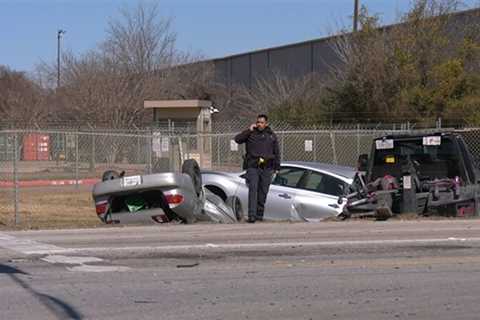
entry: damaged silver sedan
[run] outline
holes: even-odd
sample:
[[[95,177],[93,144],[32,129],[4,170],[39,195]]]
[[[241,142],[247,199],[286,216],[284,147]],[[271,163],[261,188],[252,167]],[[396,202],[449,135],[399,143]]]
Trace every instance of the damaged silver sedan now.
[[[356,172],[355,168],[312,162],[283,162],[278,174],[274,177],[266,200],[264,218],[266,220],[308,221],[314,222],[333,217],[341,217],[344,213],[344,207],[346,203],[342,198],[352,183]],[[248,205],[248,189],[245,172],[230,173],[206,171],[202,173],[202,178],[205,188],[217,195],[232,207],[237,216],[246,217]]]
[[[170,172],[145,175],[129,176],[113,171],[106,171],[103,176],[102,181],[95,185],[92,193],[96,208],[96,212],[100,220],[106,224],[147,223],[164,223],[174,221],[178,221],[186,223],[192,223],[198,221],[209,221],[221,223],[234,223],[238,220],[231,208],[227,206],[221,198],[202,187],[200,170],[195,160],[186,160],[182,167],[182,173],[174,173]]]

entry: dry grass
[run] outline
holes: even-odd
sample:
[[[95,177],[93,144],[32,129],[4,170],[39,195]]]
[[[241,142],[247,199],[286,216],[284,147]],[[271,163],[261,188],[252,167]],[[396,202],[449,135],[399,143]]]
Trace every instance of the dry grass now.
[[[14,201],[14,195],[13,191],[0,190],[0,229],[45,229],[94,227],[102,225],[96,215],[91,193],[90,188],[83,187],[77,190],[73,187],[54,187],[52,188],[41,188],[21,189],[19,195],[19,213],[20,223],[15,226]]]

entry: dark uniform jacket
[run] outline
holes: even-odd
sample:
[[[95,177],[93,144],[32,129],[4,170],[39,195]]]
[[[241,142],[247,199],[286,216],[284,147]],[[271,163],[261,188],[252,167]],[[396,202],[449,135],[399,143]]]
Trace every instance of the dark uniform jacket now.
[[[256,128],[252,132],[248,129],[235,136],[235,142],[239,144],[246,143],[246,166],[248,168],[257,168],[259,165],[258,159],[263,157],[266,161],[265,167],[275,170],[280,170],[280,154],[277,136],[275,134],[270,127],[266,127],[262,132]]]

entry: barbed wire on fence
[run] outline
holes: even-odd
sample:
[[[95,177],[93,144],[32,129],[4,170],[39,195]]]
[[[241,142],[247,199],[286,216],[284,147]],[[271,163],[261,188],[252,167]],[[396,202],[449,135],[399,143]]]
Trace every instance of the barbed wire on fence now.
[[[110,133],[148,134],[154,132],[169,132],[177,134],[197,134],[197,128],[196,121],[184,121],[164,120],[166,121],[146,122],[128,127],[115,128],[109,127],[109,123],[69,121],[45,121],[37,123],[30,123],[6,121],[0,121],[0,130],[26,130],[30,131],[39,130],[79,132]],[[441,128],[442,121],[415,123],[411,122],[395,123],[334,123],[310,124],[271,120],[270,125],[276,131],[331,130],[408,130],[424,128]],[[218,118],[214,115],[212,118],[212,133],[234,133],[248,128],[253,120],[251,119],[239,118],[226,120]],[[456,125],[452,128],[464,128],[460,125]]]

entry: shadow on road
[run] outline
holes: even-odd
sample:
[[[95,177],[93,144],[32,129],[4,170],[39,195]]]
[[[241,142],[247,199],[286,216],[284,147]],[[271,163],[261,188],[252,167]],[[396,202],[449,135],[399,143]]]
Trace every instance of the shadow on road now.
[[[78,312],[75,308],[64,301],[55,297],[45,294],[38,292],[22,279],[18,277],[18,274],[23,275],[30,275],[17,268],[3,264],[0,264],[0,274],[6,274],[16,283],[27,291],[46,307],[59,319],[72,319],[76,320],[83,319],[82,314]]]

